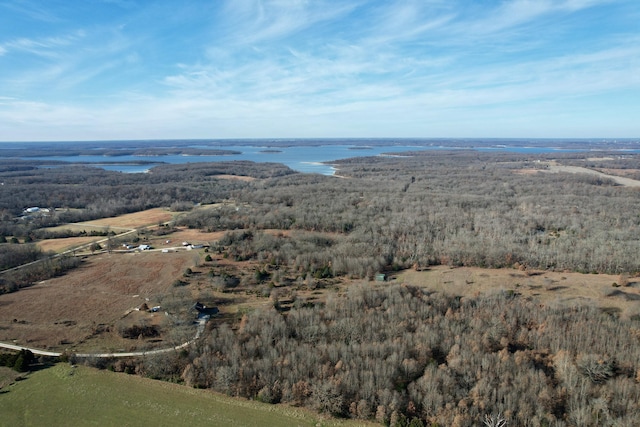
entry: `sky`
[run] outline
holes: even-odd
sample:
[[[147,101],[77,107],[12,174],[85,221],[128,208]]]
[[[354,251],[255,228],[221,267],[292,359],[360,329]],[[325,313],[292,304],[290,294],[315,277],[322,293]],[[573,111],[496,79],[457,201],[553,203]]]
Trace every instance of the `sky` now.
[[[640,138],[640,1],[636,0],[174,0],[0,0],[0,141],[50,141],[73,140],[255,138],[458,138]]]

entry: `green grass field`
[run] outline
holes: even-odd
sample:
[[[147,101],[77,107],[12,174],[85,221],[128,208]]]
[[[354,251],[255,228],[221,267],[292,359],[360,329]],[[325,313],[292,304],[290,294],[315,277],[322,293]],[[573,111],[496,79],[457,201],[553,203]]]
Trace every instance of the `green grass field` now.
[[[196,390],[184,386],[79,366],[74,368],[67,364],[58,365],[29,374],[26,379],[0,389],[0,426],[142,426],[147,425],[164,426],[352,426],[365,424],[342,420],[326,419],[302,409],[231,398],[205,390]]]

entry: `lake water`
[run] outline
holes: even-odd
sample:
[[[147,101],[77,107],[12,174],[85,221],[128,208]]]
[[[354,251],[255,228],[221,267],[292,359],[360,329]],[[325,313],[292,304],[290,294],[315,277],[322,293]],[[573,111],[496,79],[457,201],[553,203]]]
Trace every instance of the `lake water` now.
[[[216,162],[242,160],[257,162],[271,162],[284,164],[294,170],[305,173],[316,173],[330,175],[334,173],[332,166],[321,163],[347,158],[377,156],[386,153],[401,153],[411,151],[451,150],[451,147],[436,146],[394,145],[385,146],[381,145],[372,146],[354,145],[321,145],[311,146],[307,145],[280,147],[249,146],[245,145],[203,146],[194,145],[193,148],[223,149],[237,151],[242,154],[226,155],[200,155],[196,156],[182,155],[142,156],[107,156],[99,155],[32,157],[32,159],[55,160],[93,165],[108,170],[130,173],[138,173],[145,172],[154,166],[161,163],[180,164],[202,162]],[[586,150],[574,150],[545,147],[498,146],[473,148],[480,151],[504,151],[526,153],[538,153],[580,151]],[[137,162],[135,161],[158,162],[144,165],[118,164],[113,162]]]

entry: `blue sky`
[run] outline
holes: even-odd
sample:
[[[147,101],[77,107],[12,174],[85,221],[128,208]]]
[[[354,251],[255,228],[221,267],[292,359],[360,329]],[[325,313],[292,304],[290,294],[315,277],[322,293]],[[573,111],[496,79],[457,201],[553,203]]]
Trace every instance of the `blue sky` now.
[[[636,0],[424,0],[420,1],[312,0],[215,0],[155,1],[117,0],[0,0],[0,141],[210,138],[382,137],[476,137],[589,138],[640,137],[640,2]]]

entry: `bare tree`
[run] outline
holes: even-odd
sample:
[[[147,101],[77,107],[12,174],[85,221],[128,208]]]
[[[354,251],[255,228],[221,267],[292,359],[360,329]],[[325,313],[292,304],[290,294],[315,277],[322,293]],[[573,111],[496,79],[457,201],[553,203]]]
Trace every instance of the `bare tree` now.
[[[499,414],[496,416],[485,415],[483,422],[485,426],[490,427],[504,427],[508,424],[506,419],[502,417],[501,413],[497,413]]]

